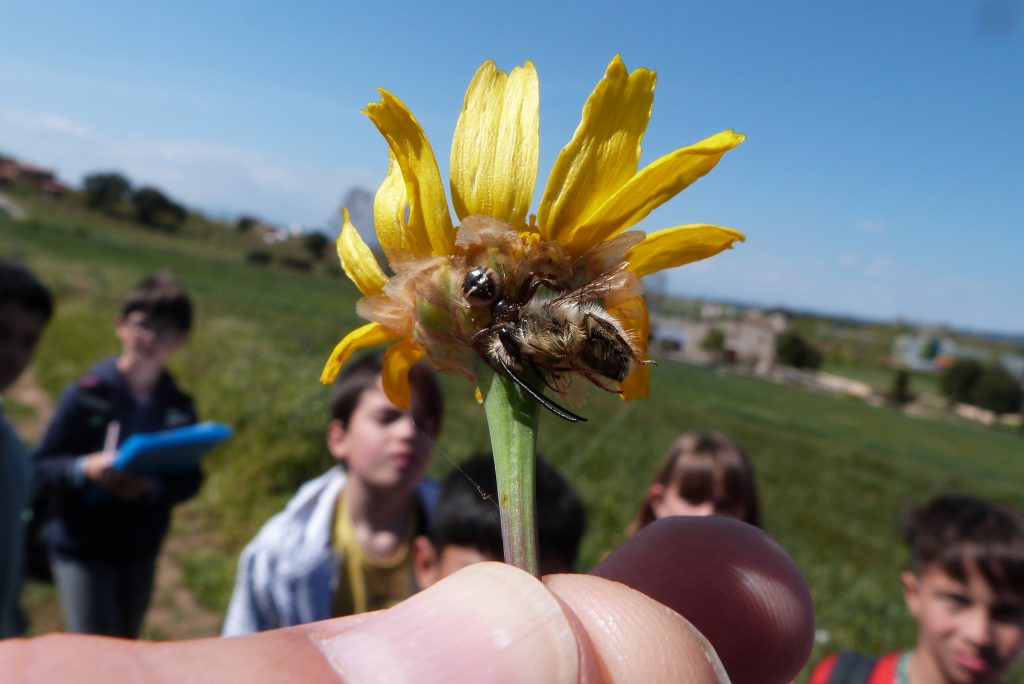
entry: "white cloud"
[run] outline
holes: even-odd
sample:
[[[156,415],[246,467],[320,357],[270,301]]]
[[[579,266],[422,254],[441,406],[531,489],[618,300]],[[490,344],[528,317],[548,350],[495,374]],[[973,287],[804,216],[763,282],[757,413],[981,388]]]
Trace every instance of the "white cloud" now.
[[[13,109],[2,109],[0,113],[0,119],[7,125],[24,130],[84,140],[93,138],[95,134],[88,126],[67,117],[50,113],[27,112]]]
[[[203,167],[210,170],[215,169],[247,177],[263,189],[292,192],[300,192],[304,186],[304,179],[294,171],[281,164],[273,163],[254,150],[200,142],[181,142],[145,140],[139,141],[114,143],[108,146],[108,152],[114,158],[166,165],[172,168]]]
[[[0,149],[43,165],[55,166],[62,177],[73,182],[85,174],[100,170],[118,170],[125,174],[137,185],[156,185],[188,206],[220,212],[256,214],[268,220],[284,224],[298,223],[308,227],[324,225],[337,209],[346,189],[356,185],[373,188],[379,180],[379,171],[339,166],[314,165],[274,159],[257,149],[231,146],[209,141],[144,138],[128,139],[108,131],[94,130],[84,124],[61,115],[0,108]]]

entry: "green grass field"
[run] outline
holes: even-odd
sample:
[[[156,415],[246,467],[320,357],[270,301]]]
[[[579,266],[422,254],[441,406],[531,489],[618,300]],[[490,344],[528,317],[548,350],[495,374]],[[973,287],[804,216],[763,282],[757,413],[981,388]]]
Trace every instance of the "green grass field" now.
[[[664,361],[653,370],[651,400],[625,403],[596,391],[581,411],[591,422],[574,426],[543,416],[539,449],[576,483],[587,505],[589,525],[579,566],[584,571],[618,543],[663,452],[680,432],[692,429],[722,430],[736,437],[752,454],[758,475],[767,530],[789,550],[805,574],[814,595],[818,624],[829,636],[813,657],[840,646],[875,651],[911,644],[913,627],[903,608],[897,580],[906,558],[895,533],[898,514],[909,504],[939,492],[958,490],[1021,506],[1024,442],[1020,436],[952,422],[909,418],[894,410]],[[199,317],[193,337],[171,365],[183,385],[193,393],[204,418],[234,425],[237,436],[207,460],[207,481],[199,497],[180,509],[172,532],[183,585],[205,608],[224,611],[239,549],[303,482],[332,464],[323,446],[328,391],[316,381],[324,359],[340,336],[357,324],[355,287],[329,269],[306,275],[244,263],[244,248],[219,240],[178,237],[136,229],[53,203],[25,201],[35,218],[19,224],[0,216],[0,253],[24,260],[52,286],[59,299],[59,310],[39,349],[35,369],[40,385],[54,395],[100,356],[117,351],[111,323],[120,294],[143,275],[159,268],[171,268],[195,295]],[[485,422],[470,385],[461,379],[445,378],[448,407],[432,470],[439,477],[472,452],[488,448]],[[36,588],[44,603],[54,597]]]

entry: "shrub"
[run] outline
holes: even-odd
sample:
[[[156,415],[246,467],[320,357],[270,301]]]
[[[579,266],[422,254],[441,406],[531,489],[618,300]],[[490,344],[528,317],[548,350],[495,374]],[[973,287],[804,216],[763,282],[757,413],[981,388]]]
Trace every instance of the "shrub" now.
[[[720,352],[724,350],[725,342],[725,334],[721,329],[712,327],[708,332],[703,339],[700,344],[701,349],[708,352]]]
[[[136,219],[141,223],[154,228],[170,230],[177,230],[184,222],[187,217],[187,211],[183,206],[173,201],[157,188],[146,186],[135,191],[132,196]]]
[[[289,255],[281,258],[280,261],[281,266],[290,269],[302,272],[308,272],[312,270],[313,264],[311,260],[300,257]]]
[[[86,199],[87,205],[96,208],[107,210],[113,210],[122,202],[127,200],[131,192],[131,185],[126,177],[116,172],[108,172],[104,173],[96,173],[85,176],[83,180],[83,189]]]
[[[942,393],[951,402],[968,402],[973,388],[983,372],[983,366],[979,361],[972,359],[956,359],[943,374],[940,381],[940,389]]]
[[[981,375],[971,389],[969,399],[971,403],[998,413],[1012,413],[1020,411],[1024,397],[1024,390],[1014,376],[999,364],[994,363],[985,367]]]
[[[263,266],[271,264],[273,260],[273,254],[267,250],[253,249],[246,254],[246,262],[251,264]]]
[[[776,356],[779,363],[797,368],[818,369],[822,364],[822,354],[796,331],[789,330],[779,335],[776,339]]]

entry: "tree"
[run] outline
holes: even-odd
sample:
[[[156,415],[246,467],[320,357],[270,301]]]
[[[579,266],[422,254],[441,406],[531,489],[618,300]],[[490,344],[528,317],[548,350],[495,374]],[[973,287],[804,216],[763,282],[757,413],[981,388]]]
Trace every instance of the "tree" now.
[[[1020,411],[1024,397],[1024,391],[1017,379],[998,363],[991,363],[985,367],[970,391],[969,402],[977,406],[988,409],[996,413],[1014,413]]]
[[[822,361],[822,355],[820,351],[804,339],[802,335],[794,330],[787,330],[779,335],[776,339],[776,357],[779,363],[797,368],[818,369]]]
[[[142,224],[161,229],[175,230],[181,226],[187,217],[187,211],[183,206],[171,200],[158,189],[150,186],[145,186],[135,191],[132,196],[136,219]]]
[[[915,396],[910,387],[910,375],[908,371],[904,370],[900,370],[894,375],[892,384],[887,395],[888,401],[895,406],[903,406],[911,402]]]
[[[940,391],[951,402],[969,402],[972,390],[981,376],[984,369],[980,362],[973,359],[956,359],[942,375],[940,381]]]
[[[922,346],[920,352],[920,358],[927,361],[932,361],[937,357],[941,347],[939,339],[934,336],[930,336]]]
[[[258,223],[258,219],[248,215],[243,215],[237,219],[236,226],[236,230],[241,233],[246,233],[252,230],[254,226]]]
[[[330,242],[327,236],[319,230],[314,230],[303,234],[302,241],[304,247],[310,254],[315,262],[323,258],[325,252]]]
[[[713,353],[722,352],[725,346],[725,333],[719,328],[711,327],[699,345],[702,350]]]
[[[371,191],[359,186],[353,186],[346,192],[341,206],[348,211],[352,223],[367,240],[375,240],[373,212],[374,195]],[[341,211],[339,211],[335,223],[340,231]]]
[[[374,227],[374,194],[369,190],[360,186],[352,186],[347,190],[341,203],[341,208],[327,221],[327,234],[333,237],[341,232],[343,217],[341,209],[347,210],[352,223],[371,249],[378,261],[387,273],[388,263],[379,244]]]
[[[109,211],[117,208],[120,203],[128,199],[132,189],[129,180],[124,176],[115,172],[107,172],[103,173],[95,173],[85,176],[83,180],[83,190],[89,206]]]

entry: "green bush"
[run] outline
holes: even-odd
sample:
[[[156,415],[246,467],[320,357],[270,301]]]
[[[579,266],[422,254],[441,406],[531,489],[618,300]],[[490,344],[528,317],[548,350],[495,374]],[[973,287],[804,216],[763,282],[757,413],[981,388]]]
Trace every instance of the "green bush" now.
[[[776,358],[779,363],[797,368],[817,369],[821,366],[823,358],[821,352],[813,346],[798,332],[794,330],[787,330],[779,335],[776,339]]]

